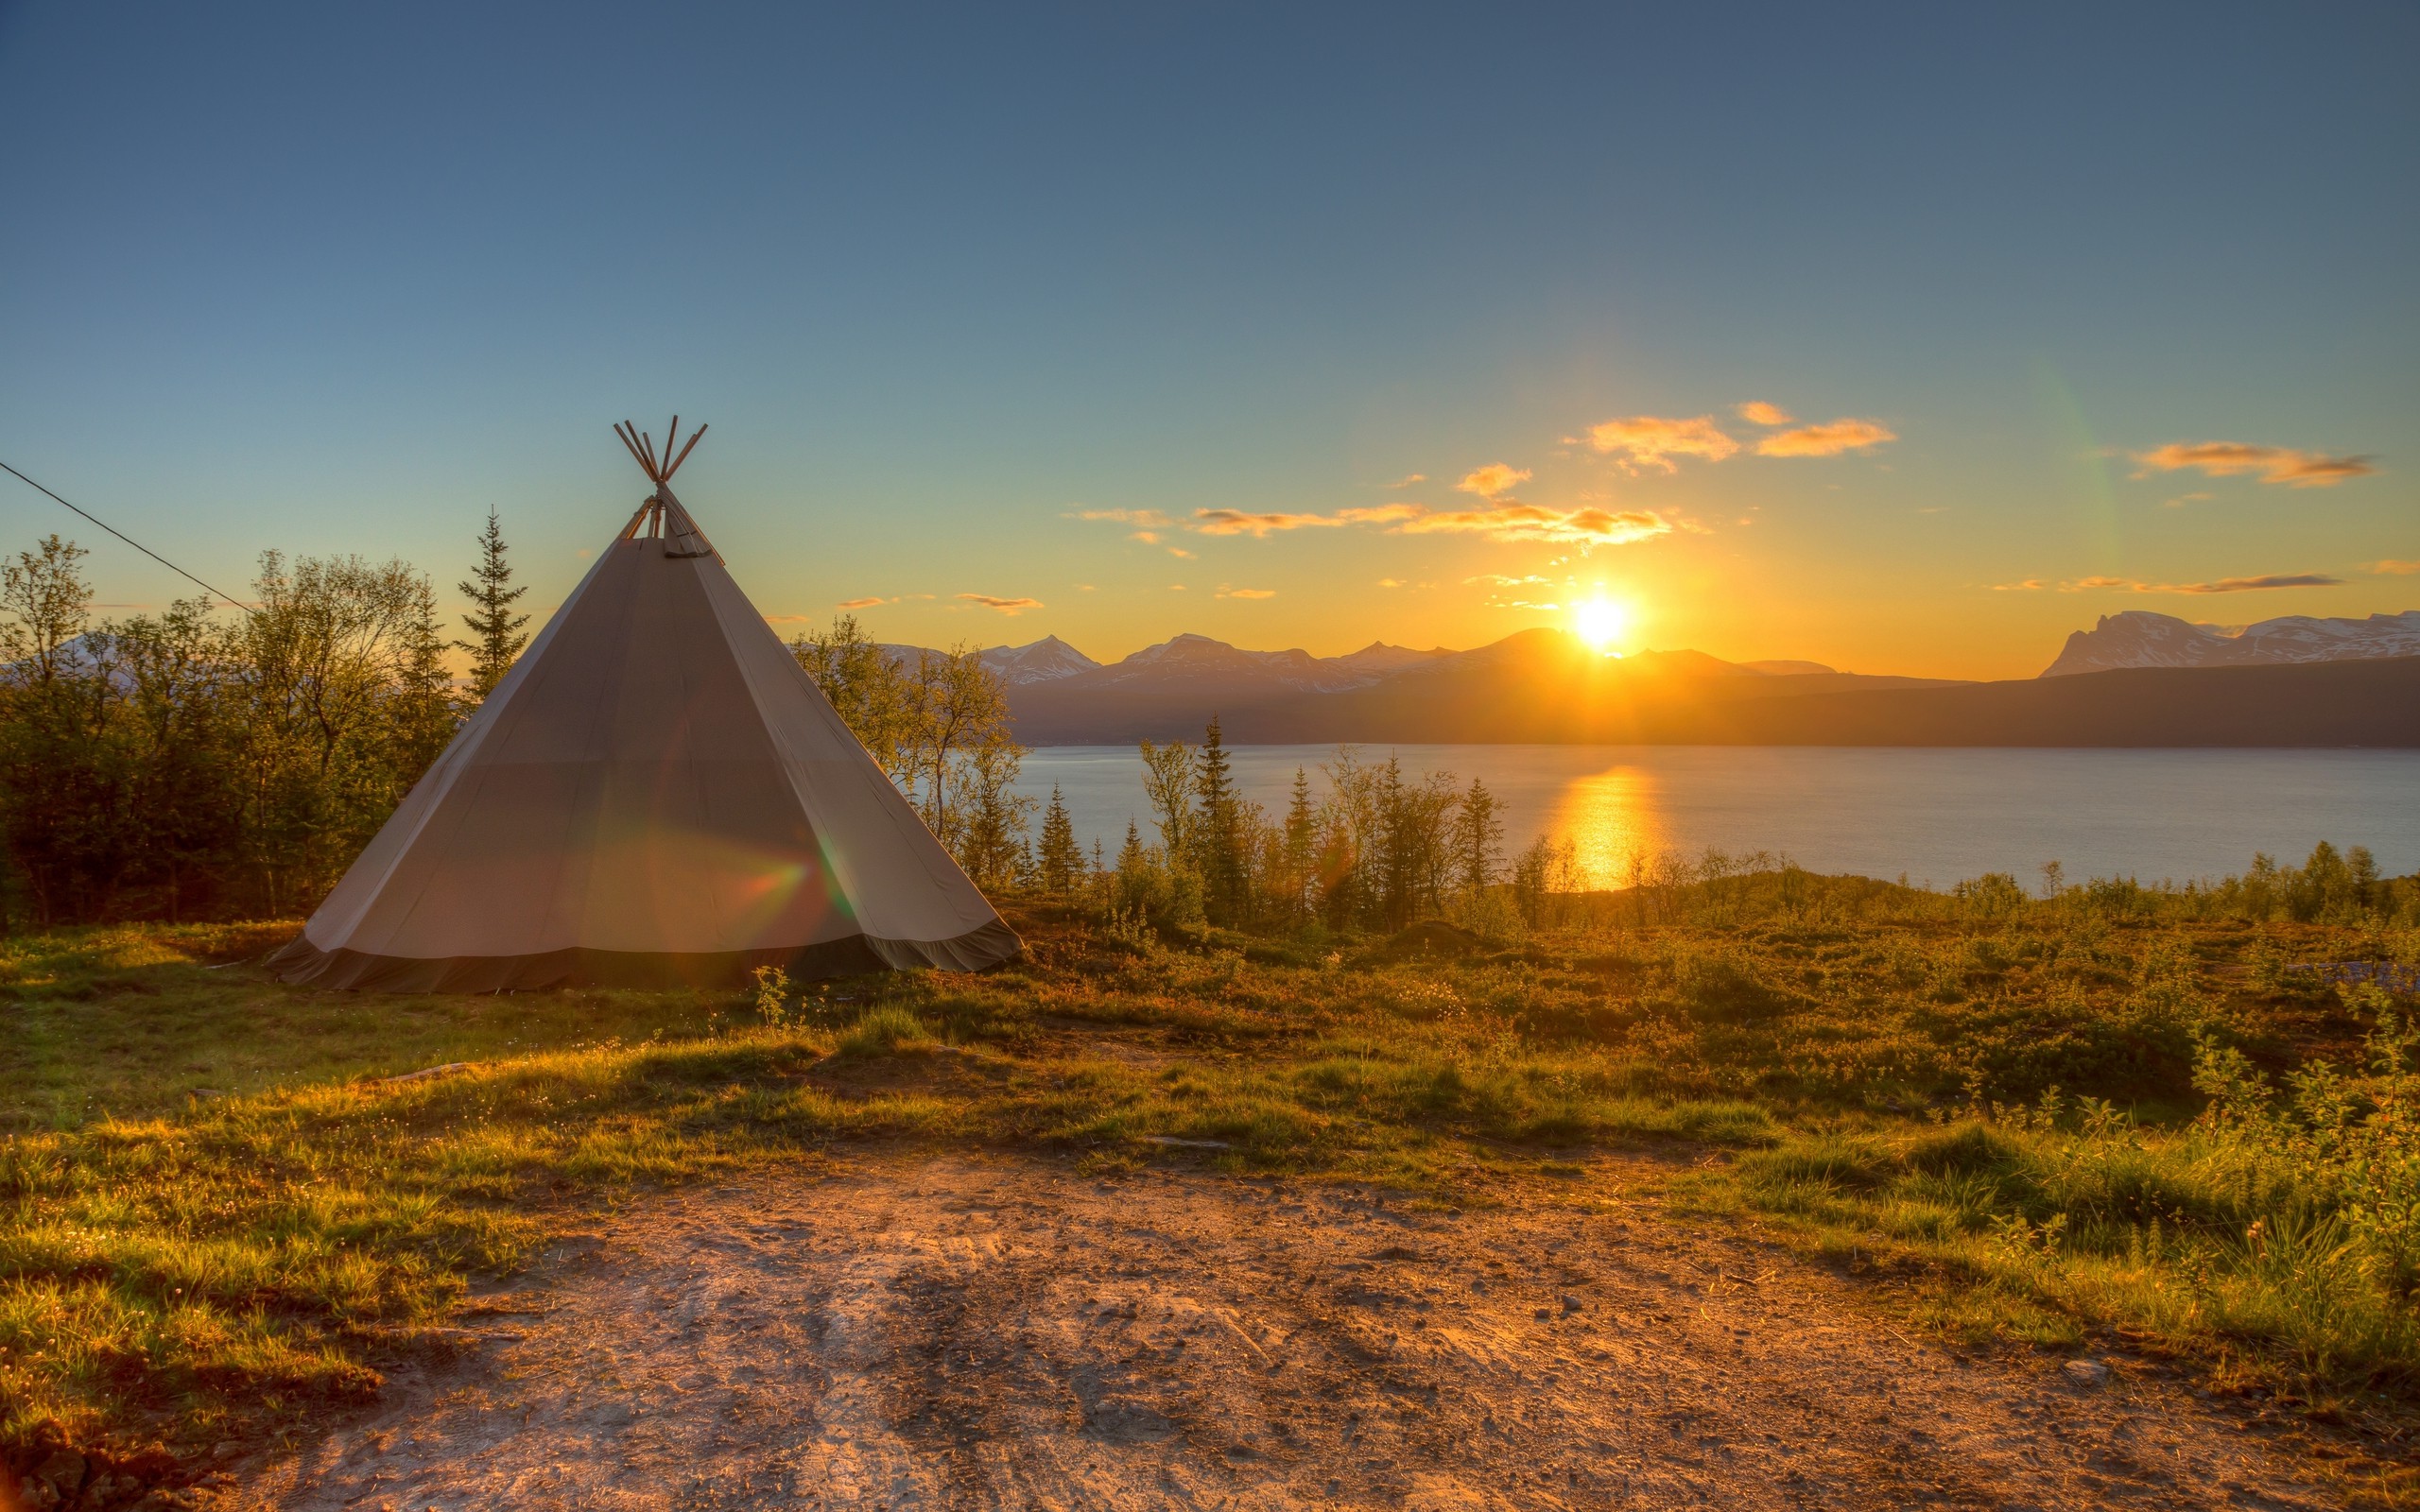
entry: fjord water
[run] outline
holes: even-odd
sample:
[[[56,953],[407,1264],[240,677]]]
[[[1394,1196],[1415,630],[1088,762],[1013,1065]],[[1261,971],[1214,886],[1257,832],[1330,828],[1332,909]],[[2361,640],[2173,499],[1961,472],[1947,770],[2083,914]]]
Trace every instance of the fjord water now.
[[[1773,851],[1819,872],[1856,873],[1939,885],[1996,870],[2033,884],[2044,862],[2060,861],[2068,878],[2204,879],[2243,870],[2256,851],[2298,862],[2318,840],[2369,847],[2390,875],[2420,869],[2420,750],[1900,748],[1433,745],[1363,748],[1362,761],[1399,758],[1408,776],[1437,770],[1484,781],[1504,806],[1507,857],[1542,833],[1575,841],[1582,866],[1599,885],[1616,885],[1632,854]],[[1041,747],[1028,752],[1017,790],[1045,803],[1057,783],[1086,848],[1097,838],[1113,857],[1132,817],[1149,842],[1155,837],[1135,748],[1125,746]],[[1296,768],[1308,770],[1316,796],[1334,747],[1232,747],[1234,770],[1244,794],[1277,816],[1288,801]]]

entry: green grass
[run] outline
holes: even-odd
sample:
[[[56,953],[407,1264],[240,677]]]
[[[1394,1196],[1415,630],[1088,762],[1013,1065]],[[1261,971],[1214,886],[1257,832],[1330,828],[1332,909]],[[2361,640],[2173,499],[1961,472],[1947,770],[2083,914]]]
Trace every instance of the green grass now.
[[[56,1420],[75,1438],[207,1440],[271,1432],[321,1403],[357,1399],[475,1276],[502,1273],[602,1201],[863,1140],[1046,1149],[1113,1165],[1176,1158],[1254,1171],[1347,1175],[1447,1193],[1513,1177],[1585,1183],[1582,1148],[1654,1141],[1730,1154],[1688,1181],[1697,1206],[1778,1224],[1819,1249],[1921,1267],[1925,1316],[1962,1332],[2059,1346],[2100,1327],[2209,1360],[2220,1372],[2325,1392],[2411,1393],[2419,1352],[2407,1285],[2377,1263],[2376,1223],[2327,1163],[2279,1152],[2288,1125],[2197,1124],[2196,1062],[2221,1044],[2272,1078],[2375,1053],[2379,1010],[2273,969],[2282,958],[2338,959],[2410,948],[2348,929],[1920,923],[1596,928],[1442,960],[1202,933],[1174,948],[1107,935],[1063,912],[1021,918],[1032,960],[987,977],[889,976],[761,995],[596,991],[389,999],[285,989],[243,965],[292,926],[82,930],[9,942],[0,956],[0,1442]],[[2373,1110],[2401,1084],[2371,1076],[2355,1100]],[[457,1061],[471,1071],[398,1084],[381,1078]],[[2084,1117],[2077,1093],[2115,1100]]]

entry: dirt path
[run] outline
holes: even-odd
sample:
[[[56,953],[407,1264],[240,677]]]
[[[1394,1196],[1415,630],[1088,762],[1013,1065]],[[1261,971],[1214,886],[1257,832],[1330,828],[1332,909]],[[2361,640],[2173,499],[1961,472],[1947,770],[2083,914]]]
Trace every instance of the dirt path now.
[[[1653,1218],[1583,1214],[1554,1206],[1461,1214],[1409,1211],[1380,1193],[1171,1172],[1098,1180],[1046,1160],[892,1158],[659,1199],[547,1261],[510,1314],[471,1319],[499,1332],[453,1368],[396,1382],[388,1405],[254,1483],[264,1504],[285,1509],[569,1508],[1987,1507],[2311,1507],[2336,1504],[2263,1441],[2172,1388],[2117,1376],[2106,1388],[2079,1385],[2046,1360],[1973,1361],[1898,1336],[1844,1282],[1760,1247],[1691,1234]]]

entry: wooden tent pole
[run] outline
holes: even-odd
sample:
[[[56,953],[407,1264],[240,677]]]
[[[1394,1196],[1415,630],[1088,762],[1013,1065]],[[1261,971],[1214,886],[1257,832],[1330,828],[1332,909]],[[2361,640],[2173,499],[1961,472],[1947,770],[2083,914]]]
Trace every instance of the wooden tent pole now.
[[[632,456],[634,460],[649,477],[653,482],[653,476],[647,461],[642,455],[631,435],[625,433],[622,423],[617,423],[614,428],[615,434]]]
[[[699,428],[666,472],[665,476],[667,482],[672,472],[682,464],[701,437],[707,427],[703,422]]]

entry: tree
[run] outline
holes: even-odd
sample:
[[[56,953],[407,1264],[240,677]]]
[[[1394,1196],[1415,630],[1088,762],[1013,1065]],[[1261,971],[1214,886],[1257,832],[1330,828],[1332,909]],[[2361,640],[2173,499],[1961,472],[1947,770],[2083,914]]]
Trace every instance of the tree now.
[[[928,827],[954,853],[958,850],[969,798],[979,800],[986,784],[1013,782],[1024,750],[1013,739],[1004,680],[981,661],[979,648],[960,644],[948,652],[921,651],[908,678],[911,705],[909,762],[922,794],[921,811]]]
[[[492,509],[479,541],[480,558],[471,580],[458,583],[457,590],[472,601],[475,610],[461,620],[476,639],[471,642],[453,642],[454,647],[470,653],[472,660],[469,693],[473,702],[483,702],[508,672],[530,638],[522,628],[530,616],[512,613],[512,606],[527,591],[527,587],[508,587],[512,575],[497,513]]]
[[[908,674],[885,648],[868,639],[853,614],[836,617],[831,632],[804,632],[789,644],[790,652],[816,683],[848,730],[902,789],[913,788],[918,771],[920,698]]]
[[[234,627],[233,694],[240,704],[233,758],[239,765],[245,804],[246,861],[259,884],[258,904],[272,918],[313,902],[335,882],[454,733],[459,713],[449,696],[434,599],[428,578],[398,559],[376,565],[353,557],[286,560],[274,551],[264,553],[253,591],[258,607]]]
[[[1038,859],[1041,887],[1052,896],[1063,896],[1073,890],[1084,870],[1084,858],[1059,786],[1054,784],[1042,825]]]
[[[1242,812],[1218,719],[1214,714],[1205,730],[1205,741],[1194,759],[1194,793],[1199,801],[1191,842],[1194,862],[1201,875],[1206,902],[1215,919],[1223,923],[1238,922],[1246,900],[1247,841]]]
[[[1307,900],[1317,856],[1318,818],[1306,772],[1298,765],[1283,829],[1281,878],[1279,885],[1288,918],[1298,918]]]
[[[1495,879],[1504,832],[1499,802],[1477,777],[1461,799],[1455,819],[1456,869],[1460,885],[1474,897],[1484,891]]]
[[[1139,745],[1146,796],[1153,807],[1166,858],[1173,864],[1189,854],[1193,830],[1195,752],[1180,741],[1158,747],[1147,739]]]

